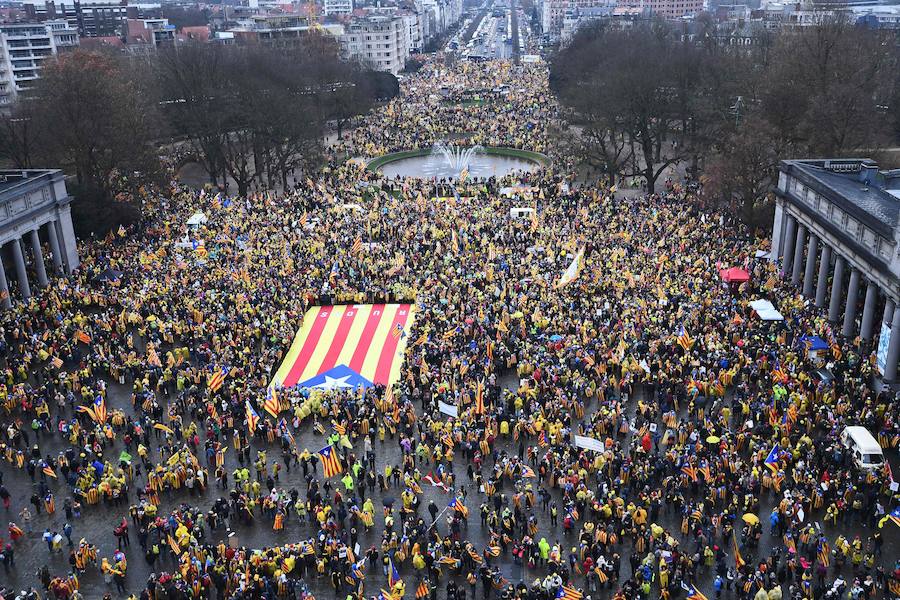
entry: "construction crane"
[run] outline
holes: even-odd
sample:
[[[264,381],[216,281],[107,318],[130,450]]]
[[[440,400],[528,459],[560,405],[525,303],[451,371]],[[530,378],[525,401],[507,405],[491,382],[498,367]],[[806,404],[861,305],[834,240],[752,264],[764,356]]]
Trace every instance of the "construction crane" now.
[[[309,25],[314,28],[319,29],[320,27],[318,19],[315,0],[309,0],[307,3],[307,14]]]

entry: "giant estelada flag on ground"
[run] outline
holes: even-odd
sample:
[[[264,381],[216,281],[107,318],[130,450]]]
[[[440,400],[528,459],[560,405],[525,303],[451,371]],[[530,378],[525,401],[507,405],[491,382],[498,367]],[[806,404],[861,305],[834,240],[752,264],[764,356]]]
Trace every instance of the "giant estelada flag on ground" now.
[[[355,305],[318,306],[309,309],[287,355],[275,375],[273,384],[285,387],[298,387],[330,389],[369,387],[375,384],[388,385],[398,381],[405,349],[413,319],[414,306],[409,304],[367,304]]]

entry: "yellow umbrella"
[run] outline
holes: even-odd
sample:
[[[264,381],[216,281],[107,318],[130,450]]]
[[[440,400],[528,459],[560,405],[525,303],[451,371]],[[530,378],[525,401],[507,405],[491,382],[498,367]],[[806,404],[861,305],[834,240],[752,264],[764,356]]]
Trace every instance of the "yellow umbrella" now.
[[[706,442],[712,444],[718,443],[721,441],[719,437],[714,435],[706,438]]]
[[[759,524],[760,520],[759,520],[758,516],[752,513],[745,513],[742,518],[744,522],[750,525],[754,525]]]

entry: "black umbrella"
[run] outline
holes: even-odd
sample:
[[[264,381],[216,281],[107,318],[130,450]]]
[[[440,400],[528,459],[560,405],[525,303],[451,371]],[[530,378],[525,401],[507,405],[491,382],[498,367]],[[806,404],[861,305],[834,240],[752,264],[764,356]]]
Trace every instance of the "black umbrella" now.
[[[103,282],[112,282],[121,280],[122,276],[122,272],[111,268],[110,267],[97,276],[97,280]]]
[[[394,504],[395,500],[393,496],[387,496],[382,499],[382,504],[386,507],[390,508]]]

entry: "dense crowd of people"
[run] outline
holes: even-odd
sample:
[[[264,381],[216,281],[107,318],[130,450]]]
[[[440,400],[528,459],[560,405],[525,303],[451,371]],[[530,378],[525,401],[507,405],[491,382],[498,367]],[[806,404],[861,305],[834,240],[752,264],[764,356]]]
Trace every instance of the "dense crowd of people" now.
[[[900,405],[891,391],[876,389],[870,347],[835,335],[825,317],[755,251],[767,246],[727,216],[699,209],[692,185],[652,195],[624,194],[605,182],[578,180],[570,158],[554,155],[554,167],[483,180],[384,179],[336,156],[369,156],[446,141],[552,152],[546,128],[557,116],[543,66],[492,63],[430,64],[403,82],[401,96],[373,113],[333,149],[327,166],[286,193],[260,192],[245,198],[178,185],[146,192],[140,224],[81,244],[82,267],[2,315],[3,378],[0,397],[7,414],[0,495],[11,524],[0,551],[8,588],[22,589],[22,597],[98,598],[105,594],[145,599],[366,597],[462,600],[468,596],[553,600],[735,597],[741,600],[900,597],[900,563],[896,554],[897,493],[889,463],[874,471],[859,470],[838,436],[846,425],[862,425],[878,436],[890,458],[900,442]],[[310,305],[399,301],[416,304],[400,381],[363,390],[274,390],[269,385]],[[9,579],[43,528],[47,567]],[[824,362],[835,378],[823,380],[802,339],[812,334],[832,343]],[[785,321],[760,321],[747,303],[761,296],[773,301]],[[719,270],[733,265],[747,270],[751,280],[738,287],[721,284]],[[100,511],[109,531],[80,531],[79,522]],[[466,88],[486,90],[480,102],[453,102]],[[526,219],[510,218],[512,205],[536,208]],[[137,561],[149,579],[128,575]],[[240,541],[247,537],[269,541],[255,548]],[[332,448],[336,462],[318,450]]]

